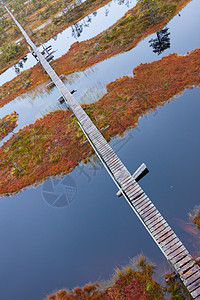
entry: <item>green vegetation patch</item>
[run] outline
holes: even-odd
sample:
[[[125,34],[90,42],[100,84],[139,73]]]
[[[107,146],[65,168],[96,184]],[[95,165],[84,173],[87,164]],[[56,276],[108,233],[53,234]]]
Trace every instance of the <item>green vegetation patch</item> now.
[[[13,129],[17,126],[18,118],[18,114],[14,111],[13,113],[5,116],[4,118],[0,119],[0,141],[11,132],[12,132]]]

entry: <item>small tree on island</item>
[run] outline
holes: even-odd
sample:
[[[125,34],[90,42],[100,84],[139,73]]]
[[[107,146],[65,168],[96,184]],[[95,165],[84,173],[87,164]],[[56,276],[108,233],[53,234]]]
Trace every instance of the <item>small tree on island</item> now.
[[[154,23],[156,22],[156,18],[161,9],[162,5],[160,1],[161,0],[138,0],[139,9],[140,13],[140,17],[146,17],[150,16],[152,23]]]

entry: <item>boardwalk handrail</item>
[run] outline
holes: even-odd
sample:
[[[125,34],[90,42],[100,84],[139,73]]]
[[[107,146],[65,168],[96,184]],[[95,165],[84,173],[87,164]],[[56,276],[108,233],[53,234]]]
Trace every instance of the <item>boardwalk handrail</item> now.
[[[57,87],[61,94],[76,117],[79,125],[100,160],[117,186],[120,191],[136,214],[151,236],[177,274],[179,274],[182,281],[194,299],[200,299],[200,268],[196,262],[189,253],[185,247],[165,220],[127,169],[110,146],[74,97],[73,97],[59,77],[40,52],[22,27],[2,1],[0,0],[24,36],[27,42],[34,52],[45,70]]]

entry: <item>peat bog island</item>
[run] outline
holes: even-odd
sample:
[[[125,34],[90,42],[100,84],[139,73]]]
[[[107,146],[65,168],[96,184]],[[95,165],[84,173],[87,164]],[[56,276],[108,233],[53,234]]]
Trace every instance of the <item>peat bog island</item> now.
[[[200,39],[198,33],[200,22],[200,0],[4,0],[0,1],[0,185],[1,289],[1,300],[24,300],[111,299],[200,299],[200,198],[199,194],[200,142],[199,138],[200,84]]]

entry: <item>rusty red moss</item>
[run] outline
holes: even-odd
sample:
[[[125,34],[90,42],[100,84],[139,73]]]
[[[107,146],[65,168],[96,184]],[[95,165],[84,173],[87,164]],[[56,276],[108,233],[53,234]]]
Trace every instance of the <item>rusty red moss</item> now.
[[[58,75],[71,73],[75,71],[81,71],[101,61],[118,54],[129,50],[136,46],[139,42],[147,36],[162,29],[172,17],[186,5],[191,0],[160,0],[162,6],[162,10],[158,15],[156,20],[153,24],[149,14],[141,17],[138,5],[131,9],[119,20],[112,26],[95,37],[79,43],[79,42],[74,43],[66,54],[56,60],[55,59],[56,65],[55,69]],[[48,76],[44,74],[39,65],[36,65],[28,71],[23,72],[11,81],[6,83],[0,87],[0,107],[4,105],[13,99],[35,86],[48,80]],[[29,84],[27,85],[27,80]]]
[[[12,132],[12,131],[17,125],[18,119],[18,115],[14,110],[14,112],[10,114],[5,116],[4,118],[0,119],[0,141],[11,132]]]
[[[163,104],[167,101],[171,101],[174,96],[180,93],[187,88],[191,88],[200,84],[200,49],[196,49],[186,56],[179,56],[176,54],[172,54],[152,63],[142,64],[133,70],[134,77],[125,76],[107,85],[107,93],[97,102],[83,107],[99,130],[107,128],[103,132],[104,137],[108,140],[117,134],[122,134],[125,130],[135,127],[140,116],[153,110],[159,105]],[[71,113],[68,111],[56,111],[45,116],[41,119],[30,125],[20,130],[17,138],[14,136],[0,148],[0,194],[14,193],[31,184],[35,184],[44,180],[52,175],[65,174],[71,172],[74,167],[78,165],[80,161],[88,158],[93,152],[88,143],[85,143],[85,138],[75,119],[70,117]],[[15,163],[19,166],[20,171],[14,165]]]

